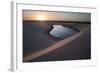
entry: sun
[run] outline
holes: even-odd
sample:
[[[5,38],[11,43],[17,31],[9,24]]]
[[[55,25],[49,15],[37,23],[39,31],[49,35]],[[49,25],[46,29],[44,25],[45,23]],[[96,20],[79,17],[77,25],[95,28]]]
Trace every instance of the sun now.
[[[37,15],[36,17],[36,21],[37,20],[43,21],[46,20],[46,16],[44,15]]]

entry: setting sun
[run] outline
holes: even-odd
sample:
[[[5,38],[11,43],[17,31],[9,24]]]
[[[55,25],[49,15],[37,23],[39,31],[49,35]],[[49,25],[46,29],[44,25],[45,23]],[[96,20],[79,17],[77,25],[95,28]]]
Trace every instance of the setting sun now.
[[[37,15],[36,18],[36,20],[40,20],[41,21],[46,20],[46,16],[44,15]]]

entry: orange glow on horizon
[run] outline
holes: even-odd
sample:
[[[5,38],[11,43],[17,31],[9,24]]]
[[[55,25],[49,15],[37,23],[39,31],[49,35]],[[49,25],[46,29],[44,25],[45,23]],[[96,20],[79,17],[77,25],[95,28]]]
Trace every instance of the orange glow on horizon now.
[[[27,15],[29,16],[24,16],[24,20],[36,20],[43,21],[48,19],[48,16],[46,15],[40,14],[42,15],[29,15],[31,16]]]
[[[64,19],[64,17],[58,16],[53,16],[42,14],[38,14],[40,15],[27,15],[29,16],[25,15],[24,18],[23,16],[24,20],[37,20],[41,21],[50,20],[57,20]]]

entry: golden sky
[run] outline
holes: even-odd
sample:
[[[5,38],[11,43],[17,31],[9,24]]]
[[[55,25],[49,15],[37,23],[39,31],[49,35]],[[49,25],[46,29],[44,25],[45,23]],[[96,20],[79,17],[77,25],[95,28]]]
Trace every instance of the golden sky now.
[[[89,13],[83,13],[69,12],[55,12],[51,11],[53,12],[49,11],[37,11],[27,10],[23,10],[23,20],[33,20],[46,21],[46,20],[49,21],[80,21],[87,22],[91,21],[91,14]]]

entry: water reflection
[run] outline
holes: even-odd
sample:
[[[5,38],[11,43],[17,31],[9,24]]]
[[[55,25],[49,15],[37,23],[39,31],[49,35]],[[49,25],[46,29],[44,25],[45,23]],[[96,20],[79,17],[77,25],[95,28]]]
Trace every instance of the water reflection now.
[[[50,31],[50,35],[51,35],[57,38],[64,39],[62,38],[68,37],[78,32],[77,30],[67,27],[66,27],[62,25],[53,25],[53,29]]]

